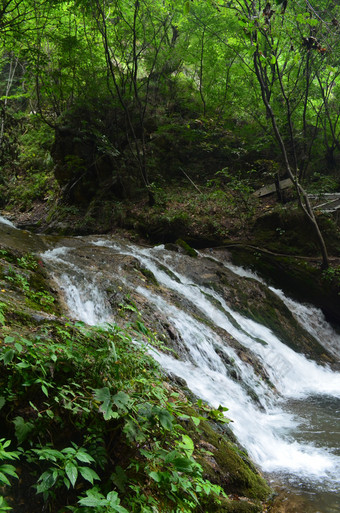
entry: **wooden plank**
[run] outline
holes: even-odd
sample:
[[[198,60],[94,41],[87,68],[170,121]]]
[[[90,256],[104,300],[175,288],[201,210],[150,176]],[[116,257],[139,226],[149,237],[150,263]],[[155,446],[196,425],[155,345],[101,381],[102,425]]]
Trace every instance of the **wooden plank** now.
[[[263,197],[272,194],[276,192],[276,188],[275,183],[267,186],[265,186],[254,192],[254,196],[259,197]],[[288,188],[293,186],[293,183],[290,178],[282,180],[281,179],[280,184],[281,190],[284,190]]]

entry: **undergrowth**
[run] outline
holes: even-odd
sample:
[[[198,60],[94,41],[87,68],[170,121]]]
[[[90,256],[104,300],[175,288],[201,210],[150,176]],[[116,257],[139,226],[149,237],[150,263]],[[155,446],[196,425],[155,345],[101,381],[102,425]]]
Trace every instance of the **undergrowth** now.
[[[141,344],[135,331],[124,330],[115,325],[91,328],[80,323],[46,324],[28,338],[13,333],[0,339],[0,424],[2,428],[0,444],[0,513],[8,510],[38,512],[136,512],[153,513],[203,511],[199,504],[207,495],[224,496],[222,489],[204,478],[202,467],[195,459],[196,450],[193,441],[182,426],[184,422],[190,422],[196,430],[204,417],[187,415],[187,401],[169,386],[165,386],[160,369]],[[215,418],[223,420],[223,408],[212,411]],[[0,322],[6,323],[6,311],[2,308]]]

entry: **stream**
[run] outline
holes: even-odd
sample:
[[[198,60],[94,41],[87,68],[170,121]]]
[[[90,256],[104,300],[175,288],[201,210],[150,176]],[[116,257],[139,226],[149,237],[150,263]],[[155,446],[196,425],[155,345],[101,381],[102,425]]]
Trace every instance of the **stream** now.
[[[179,252],[166,250],[164,246],[142,247],[112,236],[99,236],[54,238],[41,236],[45,249],[38,251],[66,305],[70,317],[92,325],[118,322],[116,307],[128,293],[144,317],[170,334],[166,343],[172,344],[176,355],[152,349],[153,355],[167,373],[183,379],[194,394],[215,407],[221,404],[229,409],[227,416],[233,421],[230,425],[239,442],[271,484],[301,498],[303,502],[301,509],[288,510],[309,513],[340,513],[340,374],[334,365],[325,365],[288,346],[268,325],[263,325],[244,313],[244,305],[256,303],[258,297],[270,297],[279,304],[294,325],[292,338],[303,337],[323,346],[325,352],[336,362],[340,357],[340,335],[324,318],[321,311],[310,305],[302,305],[284,295],[282,291],[269,287],[254,273],[231,264],[224,254],[217,251],[203,251],[195,259]]]

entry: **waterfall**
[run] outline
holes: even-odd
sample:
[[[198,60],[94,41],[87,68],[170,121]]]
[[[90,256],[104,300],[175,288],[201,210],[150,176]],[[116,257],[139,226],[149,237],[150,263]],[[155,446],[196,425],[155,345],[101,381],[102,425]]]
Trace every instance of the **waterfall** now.
[[[114,320],[105,296],[99,289],[95,281],[95,277],[90,277],[78,266],[69,262],[67,257],[72,248],[68,247],[59,247],[52,250],[46,251],[43,255],[45,262],[51,262],[55,264],[59,264],[59,273],[53,272],[52,275],[56,283],[63,292],[69,310],[72,315],[79,320],[91,325],[97,325]]]
[[[194,394],[216,407],[220,404],[229,408],[227,415],[232,421],[231,427],[240,442],[263,471],[284,476],[289,480],[322,493],[326,489],[329,494],[340,492],[340,458],[336,441],[321,443],[316,431],[331,429],[324,426],[315,427],[320,420],[311,421],[310,431],[306,426],[313,413],[323,402],[331,405],[334,416],[332,426],[336,437],[340,406],[340,373],[320,365],[286,346],[266,327],[234,311],[214,289],[201,285],[178,271],[178,265],[185,256],[167,251],[161,246],[153,248],[142,248],[132,244],[114,242],[108,238],[98,238],[87,243],[93,248],[93,260],[85,262],[77,256],[77,247],[60,247],[44,253],[42,258],[54,266],[54,278],[63,292],[71,315],[89,324],[100,324],[113,319],[107,295],[98,283],[108,279],[100,268],[95,268],[96,248],[106,251],[105,264],[110,271],[110,260],[123,255],[132,257],[153,274],[162,289],[162,294],[141,284],[137,286],[123,270],[113,272],[116,279],[142,297],[167,319],[179,335],[180,341],[179,358],[153,350],[153,355],[167,371],[184,379]],[[272,289],[284,302],[302,325],[327,346],[334,344],[332,353],[336,354],[339,337],[313,307],[298,304],[276,289]],[[266,370],[270,379],[265,379],[229,343],[224,333],[232,336],[240,346],[254,355]],[[260,279],[249,271],[227,264],[233,272],[248,279]],[[185,310],[170,299],[174,294],[188,302],[192,307]],[[309,434],[315,429],[315,439]]]

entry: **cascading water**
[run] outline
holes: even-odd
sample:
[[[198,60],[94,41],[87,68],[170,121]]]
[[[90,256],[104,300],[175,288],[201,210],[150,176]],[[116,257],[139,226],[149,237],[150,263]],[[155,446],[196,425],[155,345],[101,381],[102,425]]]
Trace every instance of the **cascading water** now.
[[[79,320],[91,325],[102,324],[113,320],[112,312],[110,311],[104,295],[99,289],[95,282],[93,277],[86,275],[82,269],[67,260],[67,254],[73,248],[65,247],[60,247],[53,250],[49,250],[44,253],[44,260],[61,264],[63,271],[60,275],[54,275],[54,279],[60,289],[64,292],[65,298],[69,311]]]
[[[269,289],[273,291],[287,306],[294,316],[303,327],[317,339],[322,341],[322,345],[338,358],[340,358],[340,334],[327,322],[323,313],[320,309],[313,306],[299,303],[291,298],[286,296],[281,290],[270,286]],[[264,281],[255,273],[249,270],[234,265],[229,263],[223,263],[226,267],[236,273],[240,276],[254,279],[264,283]],[[220,260],[216,259],[216,261],[221,262]]]
[[[104,262],[108,271],[115,255],[132,257],[153,274],[162,289],[162,293],[137,284],[122,270],[112,270],[116,279],[142,297],[167,319],[179,335],[180,342],[179,359],[157,351],[154,356],[166,370],[183,378],[194,393],[214,406],[221,404],[229,408],[228,416],[233,420],[232,427],[239,441],[247,450],[252,458],[265,472],[280,476],[314,497],[314,504],[309,511],[327,513],[340,511],[337,495],[340,491],[340,458],[337,427],[340,411],[340,374],[320,365],[287,347],[267,328],[234,311],[214,289],[201,285],[178,271],[178,265],[185,256],[165,251],[163,247],[145,248],[115,242],[104,238],[92,242],[93,256],[85,261],[77,257],[77,247],[62,247],[44,253],[43,258],[48,264],[53,266],[55,279],[63,292],[71,315],[91,325],[113,320],[107,295],[98,283],[106,283],[108,276],[103,281],[102,270],[95,270],[96,247],[106,252]],[[340,337],[324,321],[315,323],[311,329],[306,319],[311,315],[315,317],[315,311],[284,297],[281,291],[273,290],[319,340],[327,337],[327,346],[331,346],[336,355]],[[266,370],[270,379],[266,379],[230,345],[224,333],[231,335],[246,351],[251,351]],[[247,271],[233,267],[232,271],[249,278],[258,278]],[[192,308],[180,309],[177,298],[183,298]],[[172,295],[176,295],[177,301],[171,302]]]
[[[0,216],[0,223],[4,224],[11,227],[12,228],[16,228],[16,227],[11,221],[6,218],[2,216]]]

